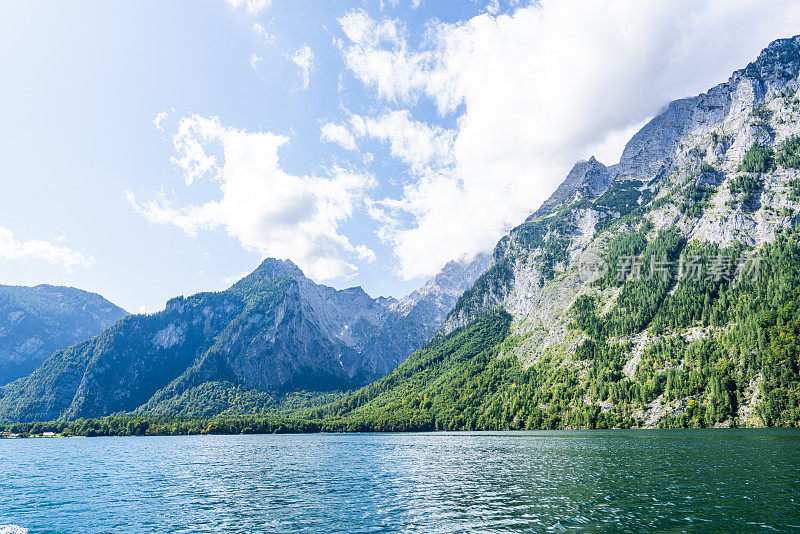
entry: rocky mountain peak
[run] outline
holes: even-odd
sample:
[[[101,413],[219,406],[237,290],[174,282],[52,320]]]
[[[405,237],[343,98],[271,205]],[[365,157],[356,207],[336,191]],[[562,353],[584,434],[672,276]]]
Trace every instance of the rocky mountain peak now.
[[[635,214],[637,220],[658,230],[675,229],[688,240],[693,239],[729,246],[735,243],[757,247],[772,239],[776,230],[788,225],[796,216],[797,203],[793,193],[797,170],[783,167],[747,181],[752,193],[744,194],[738,184],[748,178],[738,178],[745,155],[755,146],[761,146],[769,167],[779,145],[799,131],[800,107],[797,90],[800,85],[800,37],[775,40],[749,66],[734,73],[730,79],[697,96],[673,101],[634,135],[626,145],[618,164],[607,167],[593,158],[577,163],[551,197],[531,216],[497,244],[493,266],[462,298],[445,326],[446,331],[466,323],[487,308],[501,304],[521,315],[538,313],[543,302],[562,301],[563,289],[549,283],[561,277],[586,250],[594,254],[602,253],[603,243],[623,229],[622,219]]]
[[[611,182],[611,177],[606,166],[596,160],[592,155],[582,170],[582,183],[586,186],[593,197],[601,196],[608,188]]]
[[[757,59],[749,64],[743,69],[734,73],[734,78],[738,75],[759,78],[763,80],[769,80],[773,78],[787,79],[795,77],[800,69],[800,35],[790,38],[778,39],[769,44],[766,48],[762,50]]]
[[[673,101],[631,138],[625,147],[619,163],[612,173],[615,180],[631,179],[645,181],[650,181],[668,172],[681,148],[700,133],[708,135],[715,129],[721,132],[726,128],[744,130],[741,123],[746,122],[756,106],[764,103],[768,95],[775,96],[797,77],[800,67],[800,35],[790,38],[775,40],[764,49],[755,60],[742,69],[735,71],[726,83],[722,83],[702,94]],[[749,135],[744,135],[747,147],[739,147],[731,153],[739,157],[752,141]],[[717,149],[725,143],[717,142]]]
[[[252,274],[257,275],[262,278],[273,280],[285,277],[298,278],[305,278],[303,271],[289,259],[284,260],[273,258],[266,258]]]
[[[535,216],[542,214],[551,208],[566,201],[572,200],[579,193],[587,194],[591,198],[595,198],[603,194],[608,188],[612,181],[612,177],[607,167],[599,161],[592,155],[587,161],[580,161],[575,164],[565,179],[552,195],[542,205]]]
[[[447,263],[437,275],[423,287],[434,285],[447,292],[459,295],[473,283],[475,279],[487,269],[492,257],[485,253],[478,253],[471,259],[457,260],[453,260]]]
[[[274,258],[266,258],[253,272],[241,279],[228,289],[235,293],[245,293],[251,291],[264,284],[270,284],[275,281],[284,278],[288,278],[301,282],[308,281],[303,272],[299,267],[290,260],[282,260]]]
[[[454,260],[447,263],[437,275],[430,279],[420,288],[398,302],[398,308],[407,313],[424,301],[446,297],[453,301],[448,305],[442,306],[441,312],[446,313],[451,308],[458,296],[471,286],[478,277],[486,271],[491,263],[491,255],[484,253],[478,253],[472,259]]]

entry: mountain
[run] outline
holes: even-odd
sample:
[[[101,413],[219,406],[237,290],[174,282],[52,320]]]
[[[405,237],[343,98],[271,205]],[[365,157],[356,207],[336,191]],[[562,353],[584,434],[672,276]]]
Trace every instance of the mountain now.
[[[392,314],[384,331],[372,337],[361,351],[363,374],[363,382],[367,383],[385,376],[436,333],[462,293],[488,268],[491,258],[488,254],[480,253],[469,259],[455,260],[447,263],[437,275],[429,280],[419,289],[399,300],[385,299]]]
[[[800,231],[796,230],[800,208],[800,103],[797,92],[800,67],[800,36],[771,43],[756,60],[704,94],[672,102],[629,140],[618,163],[607,167],[594,158],[578,163],[548,201],[496,245],[489,268],[459,299],[439,334],[383,380],[304,415],[331,422],[332,428],[360,430],[471,429],[662,426],[800,425]]]
[[[800,36],[771,43],[754,61],[706,93],[672,102],[629,140],[618,163],[607,166],[593,158],[577,163],[548,201],[499,241],[491,256],[450,265],[439,277],[405,299],[370,299],[357,288],[338,291],[307,281],[293,264],[271,260],[226,291],[173,299],[159,315],[127,317],[97,337],[54,354],[32,374],[0,389],[0,420],[70,419],[116,413],[202,417],[258,414],[281,405],[301,427],[328,430],[413,430],[800,425],[800,95]],[[402,360],[392,372],[350,393],[309,399],[299,395],[279,398],[279,392],[345,388],[369,382]]]
[[[96,294],[69,287],[42,285],[33,287],[0,285],[0,386],[32,372],[53,352],[89,338],[104,330],[126,315],[125,311]]]
[[[30,375],[0,389],[0,420],[32,420],[71,419],[129,412],[188,416],[251,413],[272,409],[286,392],[305,390],[320,392],[358,387],[386,375],[428,339],[438,328],[460,292],[480,275],[489,257],[478,255],[473,260],[449,263],[444,272],[404,299],[371,298],[359,287],[340,290],[311,282],[293,262],[270,259],[225,291],[172,298],[161,313],[126,317],[96,337],[56,352]]]

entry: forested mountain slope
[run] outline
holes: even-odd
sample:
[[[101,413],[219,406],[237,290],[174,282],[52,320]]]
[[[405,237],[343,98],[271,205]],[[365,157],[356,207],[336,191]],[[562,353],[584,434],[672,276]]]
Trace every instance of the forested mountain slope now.
[[[226,291],[173,298],[164,311],[155,314],[130,316],[93,338],[55,353],[32,374],[0,389],[0,420],[23,421],[95,417],[128,412],[191,416],[256,413],[274,409],[286,393],[302,390],[320,392],[349,389],[383,377],[434,334],[458,296],[484,270],[489,257],[479,256],[470,261],[452,263],[421,290],[402,300],[387,298],[371,299],[360,287],[338,290],[311,282],[292,262],[269,259]]]
[[[800,235],[794,230],[800,208],[800,99],[797,94],[800,65],[800,37],[774,41],[752,63],[706,93],[672,103],[628,141],[619,163],[608,168],[593,158],[577,164],[549,201],[498,243],[488,270],[462,295],[438,336],[385,378],[331,404],[306,413],[307,417],[329,419],[334,427],[356,429],[440,429],[640,426],[794,425],[800,423],[800,343]]]
[[[89,338],[104,330],[126,315],[125,311],[99,295],[74,288],[48,285],[40,285],[33,287],[0,285],[0,386],[30,373],[53,352]]]

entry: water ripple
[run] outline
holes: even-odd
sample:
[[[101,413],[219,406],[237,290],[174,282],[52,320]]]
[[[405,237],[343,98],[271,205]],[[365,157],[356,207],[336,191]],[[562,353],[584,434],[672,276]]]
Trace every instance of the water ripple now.
[[[706,431],[562,432],[223,436],[25,440],[0,440],[0,522],[28,528],[30,533],[122,532],[126,533],[317,532],[578,532],[800,531],[800,463],[800,433],[793,431],[710,430]]]

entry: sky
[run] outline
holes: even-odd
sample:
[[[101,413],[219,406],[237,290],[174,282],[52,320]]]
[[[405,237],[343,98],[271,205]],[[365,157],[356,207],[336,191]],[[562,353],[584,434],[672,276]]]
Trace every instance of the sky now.
[[[127,2],[42,0],[34,3],[4,2],[0,34],[0,284],[61,284],[97,292],[131,312],[158,312],[172,296],[224,289],[268,257],[291,259],[313,280],[340,288],[361,285],[371,296],[404,296],[450,261],[488,250],[551,194],[575,162],[593,155],[606,164],[616,163],[628,138],[672,100],[706,91],[752,60],[772,39],[800,34],[800,4],[788,1],[677,0],[659,3],[634,0],[459,0],[332,0],[139,0]]]

